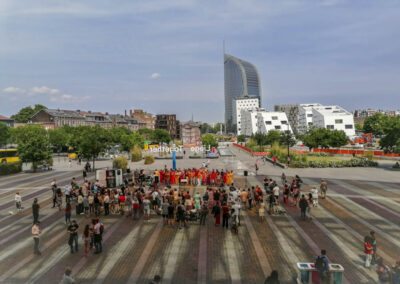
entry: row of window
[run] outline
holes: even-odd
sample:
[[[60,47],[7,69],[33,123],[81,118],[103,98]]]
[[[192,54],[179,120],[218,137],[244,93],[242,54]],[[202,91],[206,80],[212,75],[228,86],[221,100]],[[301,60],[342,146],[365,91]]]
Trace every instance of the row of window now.
[[[265,121],[266,126],[267,125],[271,125],[272,123],[272,121]],[[287,124],[287,121],[281,121],[281,124]]]
[[[345,129],[353,129],[353,125],[351,124],[347,124],[346,126],[345,124]],[[334,129],[334,125],[327,125],[326,128],[329,129]]]

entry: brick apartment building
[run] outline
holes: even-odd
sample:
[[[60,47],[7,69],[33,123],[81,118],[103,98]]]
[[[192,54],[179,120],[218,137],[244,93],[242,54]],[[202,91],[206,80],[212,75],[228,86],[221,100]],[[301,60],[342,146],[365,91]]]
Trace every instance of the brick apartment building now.
[[[181,137],[181,129],[180,122],[176,119],[176,115],[174,114],[157,114],[156,117],[155,125],[155,129],[162,129],[167,130],[170,134],[172,139],[180,139]]]
[[[155,117],[151,114],[139,109],[134,109],[136,110],[129,110],[129,116],[133,118],[138,121],[145,123],[144,127],[150,129],[154,129],[155,127]]]

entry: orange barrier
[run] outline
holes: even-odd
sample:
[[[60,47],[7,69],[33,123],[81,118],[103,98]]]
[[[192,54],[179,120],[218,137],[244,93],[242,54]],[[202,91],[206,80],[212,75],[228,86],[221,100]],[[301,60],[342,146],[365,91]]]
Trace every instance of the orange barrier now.
[[[249,148],[248,148],[236,143],[233,143],[233,145],[239,148],[241,148],[241,149],[251,153],[253,151]]]
[[[269,152],[254,152],[253,151],[252,156],[267,156],[271,153]]]

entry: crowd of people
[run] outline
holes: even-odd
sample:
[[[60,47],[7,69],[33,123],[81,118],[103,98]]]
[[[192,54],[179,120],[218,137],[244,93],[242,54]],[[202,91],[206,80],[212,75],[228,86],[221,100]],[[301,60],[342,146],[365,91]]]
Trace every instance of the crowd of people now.
[[[131,179],[125,179],[125,184],[117,188],[107,188],[98,181],[90,182],[84,173],[84,182],[79,185],[76,179],[72,178],[71,183],[62,190],[55,179],[51,183],[53,206],[64,212],[69,236],[68,243],[72,254],[78,251],[79,227],[78,222],[70,219],[75,209],[75,215],[83,215],[91,221],[84,225],[81,235],[84,243],[84,250],[86,257],[92,249],[95,254],[102,252],[102,237],[105,225],[98,218],[112,214],[125,216],[137,220],[141,218],[145,221],[150,219],[152,211],[161,216],[165,225],[180,229],[188,227],[189,223],[198,222],[203,227],[207,222],[207,216],[212,215],[215,226],[221,226],[226,229],[230,228],[237,233],[240,222],[241,210],[256,210],[262,223],[265,219],[265,210],[270,214],[283,214],[285,206],[290,207],[299,207],[302,220],[310,220],[312,208],[318,205],[318,190],[322,198],[326,198],[328,187],[326,181],[322,179],[319,189],[314,188],[306,195],[301,193],[302,181],[298,175],[289,180],[283,173],[281,177],[281,186],[273,179],[265,177],[262,190],[259,186],[239,188],[233,183],[234,175],[232,171],[212,170],[205,168],[198,169],[174,170],[156,170],[145,177],[143,169],[134,171]],[[376,240],[372,231],[365,239],[365,266],[369,267],[371,262],[377,265],[377,272],[382,282],[389,274],[389,268],[383,265],[382,260],[376,258]],[[39,243],[39,236],[41,232],[39,218],[39,212],[40,206],[36,198],[32,206],[34,225],[31,231],[35,242],[34,253],[40,256]],[[319,257],[323,259],[321,271],[321,279],[328,273],[327,258],[323,251]],[[15,199],[17,210],[21,209],[21,198],[17,192]],[[206,186],[205,190],[196,189],[198,185]],[[180,185],[191,185],[190,192],[186,186]],[[152,180],[147,185],[144,180]]]

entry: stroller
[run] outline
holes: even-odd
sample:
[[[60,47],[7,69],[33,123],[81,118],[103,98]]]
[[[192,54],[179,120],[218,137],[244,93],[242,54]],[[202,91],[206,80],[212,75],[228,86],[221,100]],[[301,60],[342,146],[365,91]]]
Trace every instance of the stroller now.
[[[197,222],[199,219],[199,215],[197,211],[198,210],[193,209],[189,211],[188,211],[186,216],[187,220],[193,222]]]

